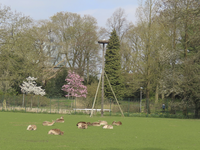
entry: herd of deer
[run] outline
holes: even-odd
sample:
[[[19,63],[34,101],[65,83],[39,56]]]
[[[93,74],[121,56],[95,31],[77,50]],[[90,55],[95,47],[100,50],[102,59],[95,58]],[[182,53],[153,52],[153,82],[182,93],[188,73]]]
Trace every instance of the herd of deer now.
[[[107,125],[109,124],[105,121],[103,121],[93,122],[93,123],[81,121],[82,122],[78,122],[76,125],[79,127],[77,128],[83,129],[87,129],[89,125],[90,126],[102,126],[103,124],[103,129],[113,129],[113,125],[114,125],[118,126],[122,125],[121,121],[115,122],[117,121],[113,121],[112,124],[112,125]],[[63,116],[57,119],[55,120],[57,121],[52,120],[52,122],[46,121],[43,122],[43,126],[50,126],[54,125],[55,122],[60,123],[64,123],[64,118]],[[62,135],[65,133],[59,129],[52,129],[50,130],[49,130],[48,134],[58,135]],[[35,125],[29,125],[27,128],[27,130],[36,130],[37,128],[37,126]]]
[[[46,121],[43,122],[43,126],[53,126],[55,122],[60,123],[64,123],[64,117],[63,116],[57,119],[55,120],[57,121],[52,120],[52,122]],[[48,134],[61,135],[62,135],[65,133],[59,129],[52,129],[50,130],[49,130]],[[37,126],[35,125],[29,125],[27,128],[27,130],[36,130],[37,128]]]
[[[82,121],[77,123],[78,128],[83,129],[87,129],[89,125],[90,126],[102,126],[103,124],[103,129],[113,129],[113,125],[119,126],[122,125],[121,121],[115,122],[117,121],[113,121],[112,125],[107,125],[109,124],[105,121],[100,121],[91,123],[89,122],[84,122]]]

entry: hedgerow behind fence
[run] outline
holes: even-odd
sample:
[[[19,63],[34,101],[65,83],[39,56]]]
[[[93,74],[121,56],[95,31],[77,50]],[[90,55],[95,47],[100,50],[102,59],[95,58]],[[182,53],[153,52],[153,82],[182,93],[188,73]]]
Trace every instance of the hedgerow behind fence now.
[[[14,96],[8,95],[0,95],[0,111],[19,111],[24,112],[47,113],[51,113],[74,114],[90,114],[94,98],[81,98],[77,99],[69,98],[48,98],[44,96],[32,95],[12,95]],[[119,99],[119,103],[122,110],[125,116],[151,117],[155,117],[184,118],[194,118],[195,110],[193,104],[188,102],[186,104],[182,101],[177,102],[173,102],[168,99],[161,100],[157,103],[150,101],[148,104],[144,98],[141,102],[139,99],[134,99],[128,98],[126,99]],[[112,116],[117,115],[121,115],[120,109],[117,103],[114,99],[104,99],[104,109],[106,110],[103,115]],[[94,107],[94,115],[100,115],[101,112],[96,110],[101,109],[101,99],[97,99],[96,103]],[[162,104],[165,104],[165,109],[162,108]]]

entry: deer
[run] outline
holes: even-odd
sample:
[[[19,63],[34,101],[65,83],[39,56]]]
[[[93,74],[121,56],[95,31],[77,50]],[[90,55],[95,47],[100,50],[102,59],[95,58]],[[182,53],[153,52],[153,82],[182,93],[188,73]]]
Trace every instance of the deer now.
[[[112,124],[113,125],[119,126],[123,124],[122,123],[121,121],[115,122],[117,121],[113,121]]]
[[[59,129],[51,129],[48,133],[48,134],[59,135],[63,135],[65,133]]]
[[[100,125],[106,125],[109,124],[105,121],[99,121]]]
[[[35,125],[29,125],[27,128],[27,130],[36,130],[37,128],[37,126]]]
[[[56,120],[57,123],[64,123],[64,119],[59,118],[59,119]]]
[[[90,126],[101,126],[99,122],[94,122],[90,124],[92,125]]]
[[[103,129],[113,129],[113,126],[111,125],[105,125],[104,124]]]
[[[43,126],[52,126],[55,122],[53,119],[52,122],[46,121],[43,122]]]
[[[78,128],[81,129],[87,129],[88,125],[84,123],[78,123]]]
[[[89,126],[92,126],[92,123],[91,122],[87,122],[88,127]]]
[[[80,124],[88,124],[86,122],[82,121],[79,122],[75,125],[78,126]]]
[[[56,122],[60,123],[64,123],[64,117],[62,115],[60,118],[56,119]]]

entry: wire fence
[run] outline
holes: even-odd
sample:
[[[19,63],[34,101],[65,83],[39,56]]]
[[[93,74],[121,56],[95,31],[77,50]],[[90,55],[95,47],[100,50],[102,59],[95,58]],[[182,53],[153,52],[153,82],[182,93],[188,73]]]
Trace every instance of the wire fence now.
[[[124,116],[129,116],[129,117],[133,116],[140,117],[157,117],[180,118],[200,118],[199,114],[195,116],[195,108],[194,104],[187,102],[173,102],[169,99],[160,100],[160,101],[156,103],[152,101],[147,102],[144,100],[127,98],[125,99],[119,99],[119,106],[114,99],[105,99],[103,107],[104,112],[104,116],[121,116],[120,107],[123,112]],[[20,95],[16,96],[6,95],[0,95],[0,111],[26,112],[43,113],[49,113],[72,114],[86,114],[90,115],[93,102],[93,98],[80,99],[66,98],[48,98],[43,96],[29,95]],[[96,103],[94,106],[94,115],[101,115],[101,99],[97,99]],[[163,104],[165,104],[165,108],[162,107]]]

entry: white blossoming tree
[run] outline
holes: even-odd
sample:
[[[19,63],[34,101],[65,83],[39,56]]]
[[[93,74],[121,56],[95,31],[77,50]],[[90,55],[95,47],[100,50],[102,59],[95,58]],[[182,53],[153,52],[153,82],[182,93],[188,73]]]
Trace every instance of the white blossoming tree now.
[[[27,82],[25,81],[23,81],[22,85],[20,85],[21,90],[23,94],[23,102],[22,106],[24,106],[24,94],[31,94],[44,96],[46,94],[44,89],[41,88],[41,86],[37,86],[36,82],[34,81],[38,79],[33,77],[28,76],[30,77],[26,78]],[[32,98],[31,100],[31,109],[32,107]]]

